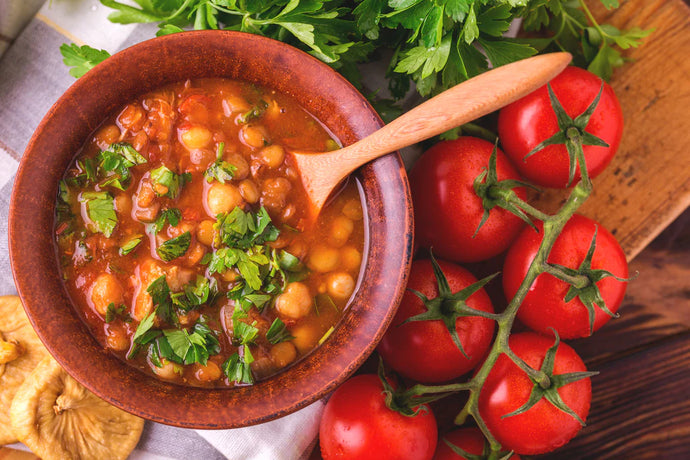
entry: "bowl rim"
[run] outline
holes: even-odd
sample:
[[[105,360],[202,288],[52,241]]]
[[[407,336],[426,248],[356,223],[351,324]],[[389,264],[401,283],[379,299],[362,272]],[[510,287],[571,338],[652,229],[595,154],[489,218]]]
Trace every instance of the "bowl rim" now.
[[[317,83],[338,88],[337,106],[363,113],[357,125],[346,128],[356,134],[341,140],[345,146],[384,125],[366,99],[340,74],[312,56],[287,44],[260,36],[232,31],[191,31],[149,39],[116,53],[75,82],[47,112],[28,143],[17,172],[11,197],[8,226],[10,259],[15,283],[30,322],[50,353],[70,375],[95,394],[115,406],[146,419],[179,427],[209,429],[242,427],[273,420],[309,405],[332,391],[358,368],[374,350],[394,316],[403,294],[409,272],[412,254],[413,228],[410,192],[403,164],[397,151],[361,168],[358,173],[362,181],[368,214],[376,202],[382,209],[369,216],[369,251],[363,271],[386,277],[383,282],[366,277],[350,308],[328,340],[288,370],[248,387],[214,389],[186,387],[159,381],[126,364],[98,345],[69,300],[64,289],[55,289],[56,281],[61,283],[53,237],[54,208],[58,182],[67,166],[55,172],[58,160],[46,155],[46,148],[52,144],[59,153],[78,138],[78,146],[96,128],[89,122],[88,107],[78,105],[97,92],[108,78],[117,78],[118,67],[157,51],[159,60],[146,65],[155,67],[183,45],[197,51],[202,46],[211,57],[224,56],[232,48],[269,50],[272,65],[295,60],[303,66],[302,73],[314,72],[324,78]],[[281,80],[273,89],[288,93],[304,107],[312,102],[310,96],[290,94],[289,83]],[[326,357],[335,358],[337,369],[322,369],[320,374],[310,367],[324,365]],[[388,300],[386,311],[378,305],[367,305],[371,289],[377,294],[373,300]],[[364,323],[361,333],[354,323],[354,313],[370,322],[375,318],[377,324]],[[332,131],[336,115],[316,118]],[[79,129],[64,132],[59,119],[71,121]],[[285,387],[291,374],[296,375],[303,387]],[[148,88],[119,101],[116,107],[148,92]],[[127,70],[145,78],[150,68],[143,66],[141,70]],[[237,404],[243,402],[257,404],[253,412]],[[402,197],[385,192],[394,188],[402,189]],[[363,333],[370,337],[366,344],[359,343]],[[253,399],[253,393],[264,390],[264,396]],[[114,99],[109,93],[101,93],[101,99]],[[74,158],[76,150],[70,149],[68,163]],[[392,233],[404,238],[385,238]],[[297,71],[283,69],[293,77]],[[93,355],[94,360],[83,359],[85,355]],[[161,87],[169,82],[160,82],[153,87]],[[370,247],[380,242],[385,248]],[[88,133],[79,138],[79,130]],[[307,378],[320,379],[316,384]],[[108,370],[99,376],[97,370]],[[64,139],[54,135],[64,133]],[[181,391],[186,397],[178,398]]]

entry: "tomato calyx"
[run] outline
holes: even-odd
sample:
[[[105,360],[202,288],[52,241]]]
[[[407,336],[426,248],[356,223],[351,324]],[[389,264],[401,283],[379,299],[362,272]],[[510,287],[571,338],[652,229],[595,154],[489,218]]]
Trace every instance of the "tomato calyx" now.
[[[565,296],[564,301],[569,302],[577,297],[588,310],[589,323],[590,329],[589,334],[592,335],[595,321],[595,305],[612,318],[618,318],[620,314],[611,312],[607,306],[597,285],[597,283],[607,277],[611,277],[621,282],[628,282],[633,278],[622,278],[615,275],[609,271],[601,269],[591,269],[593,255],[596,247],[596,240],[598,231],[598,227],[596,227],[587,253],[581,265],[576,269],[557,264],[547,264],[546,272],[571,285]]]
[[[389,381],[386,375],[382,358],[380,356],[377,373],[384,389],[384,400],[386,405],[389,409],[408,417],[415,417],[422,411],[427,411],[430,409],[425,404],[441,399],[454,393],[469,389],[468,384],[463,383],[434,386],[429,386],[417,384],[409,388],[394,388]]]
[[[505,209],[515,215],[536,230],[534,223],[520,207],[514,203],[522,201],[517,196],[513,189],[517,187],[527,187],[538,190],[538,188],[529,183],[513,179],[499,181],[497,175],[497,144],[494,142],[494,147],[489,159],[489,165],[474,179],[473,186],[476,195],[482,200],[482,206],[484,210],[481,220],[473,235],[473,239],[489,217],[491,209],[497,206],[501,208]]]
[[[472,454],[454,444],[444,437],[443,442],[455,453],[463,457],[467,460],[507,460],[513,457],[514,453],[513,451],[492,451],[489,443],[485,440],[481,454]]]
[[[578,162],[584,163],[584,155],[582,151],[582,146],[587,145],[609,147],[609,144],[600,138],[586,131],[587,125],[600,100],[604,87],[603,80],[598,94],[584,112],[579,115],[574,119],[568,115],[555,94],[550,84],[547,84],[550,102],[556,116],[559,131],[536,146],[522,159],[525,160],[536,153],[548,146],[558,144],[564,144],[569,156],[569,177],[567,185],[569,187],[573,183]]]
[[[514,353],[507,353],[507,356],[517,365],[525,371],[534,384],[530,395],[527,401],[521,407],[510,413],[503,415],[501,418],[509,417],[521,414],[527,411],[543,399],[545,399],[558,409],[568,414],[574,418],[583,426],[585,426],[584,421],[561,399],[558,389],[574,382],[597,375],[598,372],[587,371],[581,372],[575,372],[553,375],[556,354],[560,343],[560,339],[558,334],[554,328],[553,330],[555,337],[554,345],[549,348],[546,353],[540,369],[537,373],[545,376],[548,378],[538,380],[533,377],[535,373],[532,368]]]
[[[465,358],[470,359],[463,347],[456,328],[456,320],[461,317],[478,316],[495,320],[500,316],[472,308],[466,304],[466,300],[492,280],[498,273],[490,275],[478,281],[455,293],[452,293],[446,277],[430,250],[430,258],[437,283],[439,293],[437,297],[430,299],[418,291],[410,289],[423,303],[427,311],[407,319],[400,325],[415,321],[426,321],[439,320],[444,323],[453,341]]]

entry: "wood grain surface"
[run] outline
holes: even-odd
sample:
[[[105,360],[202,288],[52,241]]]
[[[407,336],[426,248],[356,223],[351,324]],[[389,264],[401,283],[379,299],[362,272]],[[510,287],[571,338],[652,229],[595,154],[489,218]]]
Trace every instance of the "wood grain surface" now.
[[[598,1],[588,2],[598,20],[622,28],[638,27],[655,29],[640,48],[626,51],[624,55],[633,60],[614,73],[611,83],[620,100],[625,120],[624,134],[618,153],[608,168],[594,180],[594,193],[580,211],[599,221],[618,238],[630,260],[690,205],[690,119],[688,112],[690,101],[690,8],[681,0],[631,0],[621,2],[621,7],[613,11],[606,11]],[[561,191],[548,191],[541,196],[538,205],[542,209],[554,211],[565,196]]]

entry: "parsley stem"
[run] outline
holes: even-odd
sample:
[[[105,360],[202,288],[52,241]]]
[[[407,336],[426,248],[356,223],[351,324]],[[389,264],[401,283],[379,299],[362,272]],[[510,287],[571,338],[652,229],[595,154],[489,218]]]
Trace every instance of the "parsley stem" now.
[[[603,37],[607,35],[604,32],[601,28],[584,1],[585,0],[579,0],[579,2],[588,19],[590,22],[601,35]]]

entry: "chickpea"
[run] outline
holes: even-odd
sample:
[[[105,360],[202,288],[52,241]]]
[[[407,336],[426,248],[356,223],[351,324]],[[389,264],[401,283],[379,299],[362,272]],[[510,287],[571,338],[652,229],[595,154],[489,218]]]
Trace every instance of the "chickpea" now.
[[[95,310],[102,315],[105,315],[109,304],[112,303],[118,306],[124,302],[124,294],[123,289],[120,283],[114,275],[107,273],[103,273],[98,276],[91,287],[91,297]]]
[[[227,270],[221,274],[221,278],[222,277],[224,281],[231,283],[235,281],[239,278],[239,273],[233,269],[229,269],[231,270]]]
[[[143,110],[138,104],[128,104],[118,116],[117,121],[122,128],[132,131],[137,131],[141,129],[145,120],[145,115]]]
[[[183,257],[182,261],[185,266],[192,267],[199,263],[206,253],[206,250],[204,246],[198,242],[190,247]]]
[[[343,207],[342,212],[345,216],[355,221],[363,219],[363,212],[362,207],[360,201],[353,199],[347,201]]]
[[[209,382],[217,380],[221,377],[221,369],[217,364],[212,361],[207,361],[207,363],[205,366],[199,363],[195,363],[193,370],[194,377],[201,382]]]
[[[346,246],[340,249],[340,253],[341,267],[345,270],[350,272],[354,272],[358,271],[362,260],[362,256],[360,252],[355,248],[351,246]]]
[[[297,349],[300,354],[305,354],[312,350],[317,344],[320,337],[319,331],[315,325],[311,324],[303,324],[305,325],[300,325],[294,328],[291,332],[294,338],[291,342]]]
[[[276,298],[275,307],[280,315],[293,319],[298,319],[307,315],[311,310],[313,301],[308,287],[304,284],[300,282],[291,282],[287,287],[285,291]]]
[[[118,126],[114,124],[103,126],[96,134],[94,140],[100,149],[105,150],[110,145],[117,142],[120,138],[121,132]]]
[[[131,211],[132,205],[132,201],[130,196],[125,193],[120,193],[115,196],[114,201],[115,209],[118,213],[128,215]]]
[[[181,326],[186,327],[194,325],[199,318],[201,314],[197,311],[192,310],[184,314],[179,314],[177,315],[179,322]]]
[[[326,280],[327,284],[327,289],[330,296],[334,298],[344,300],[349,298],[354,291],[355,287],[355,281],[351,275],[345,272],[335,272],[328,275]]]
[[[152,203],[156,196],[151,183],[149,179],[145,179],[140,182],[139,189],[137,193],[137,206],[144,208],[151,206]]]
[[[337,268],[340,262],[340,255],[338,249],[331,247],[320,245],[313,247],[308,258],[307,264],[310,269],[319,272],[324,273],[332,271]]]
[[[291,363],[295,360],[297,356],[297,352],[296,348],[294,344],[290,342],[281,342],[271,347],[270,354],[274,364],[278,367],[281,368],[285,367]]]
[[[240,182],[239,187],[240,193],[247,202],[252,204],[256,203],[259,199],[259,191],[256,185],[251,179],[246,179]]]
[[[159,377],[163,379],[171,380],[176,379],[183,374],[183,367],[179,364],[169,361],[165,358],[161,358],[162,367],[158,367],[151,363],[151,368],[155,374]]]
[[[268,139],[263,128],[264,127],[247,125],[240,130],[240,140],[245,144],[250,147],[257,148],[263,147]]]
[[[143,152],[148,145],[149,140],[148,136],[144,131],[140,131],[135,136],[131,143],[134,149],[139,152]]]
[[[262,204],[270,208],[278,209],[285,207],[287,196],[292,187],[291,183],[286,179],[281,177],[264,180],[262,187],[261,196],[262,200]]]
[[[160,208],[160,203],[156,202],[151,205],[152,206],[140,208],[135,211],[135,218],[142,222],[151,222],[155,221],[158,215],[158,212]]]
[[[139,291],[138,295],[136,296],[135,301],[134,307],[132,315],[135,320],[140,321],[144,319],[153,309],[153,302],[152,298],[149,293],[145,291],[146,286],[142,286]]]
[[[222,106],[225,117],[231,117],[233,113],[244,112],[248,111],[251,107],[245,99],[239,96],[233,95],[228,95],[224,97],[222,102]]]
[[[221,213],[228,213],[238,206],[242,206],[243,202],[243,199],[237,187],[229,183],[219,183],[215,182],[208,190],[206,197],[206,205],[210,216],[214,217]]]
[[[202,149],[208,146],[212,139],[212,132],[205,127],[197,125],[193,125],[187,129],[180,131],[180,142],[189,150]]]
[[[189,159],[190,163],[199,167],[198,169],[201,170],[206,169],[210,163],[212,163],[216,158],[216,153],[208,149],[197,149],[189,151]]]
[[[234,172],[234,179],[241,180],[245,178],[249,175],[249,165],[247,161],[244,156],[238,153],[233,153],[229,155],[226,155],[226,161],[237,168]]]
[[[198,241],[207,246],[210,247],[213,245],[214,235],[214,231],[213,227],[214,223],[212,220],[205,220],[200,222],[197,228],[197,237]]]
[[[105,332],[106,346],[111,349],[117,351],[124,351],[130,348],[130,342],[123,328],[119,326],[111,325],[107,325]]]
[[[346,243],[353,231],[354,227],[353,221],[344,216],[338,216],[333,219],[330,228],[328,242],[335,247],[341,247]]]
[[[270,168],[278,168],[283,162],[285,157],[285,153],[284,149],[279,145],[275,144],[263,148],[259,153],[259,157],[260,161]]]

